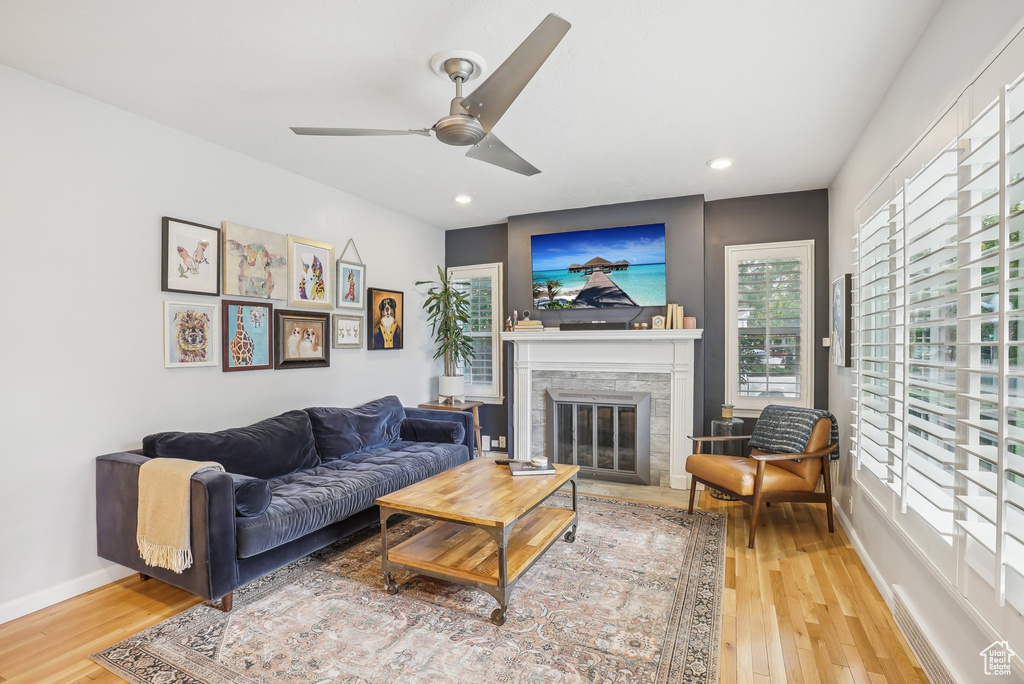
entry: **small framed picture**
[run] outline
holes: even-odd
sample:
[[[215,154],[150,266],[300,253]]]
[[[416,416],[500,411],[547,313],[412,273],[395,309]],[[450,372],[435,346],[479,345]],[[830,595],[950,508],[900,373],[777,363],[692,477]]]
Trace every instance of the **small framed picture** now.
[[[275,313],[275,369],[322,367],[330,367],[330,346],[327,342],[329,333],[329,314],[323,313],[277,309]]]
[[[334,262],[334,249],[332,244],[299,237],[288,234],[288,305],[324,309],[333,309],[334,305],[330,298],[334,290],[331,266]]]
[[[227,295],[283,300],[287,298],[288,261],[287,256],[288,243],[285,235],[253,228],[225,221],[222,225],[223,231],[223,292]]]
[[[333,328],[332,346],[336,349],[343,349],[362,348],[363,344],[363,318],[360,316],[349,316],[337,314],[332,314]]]
[[[850,352],[852,345],[852,332],[850,323],[852,316],[852,274],[844,274],[832,282],[832,301],[831,314],[832,318],[831,333],[831,353],[833,364],[842,367],[852,367]]]
[[[214,366],[218,365],[216,331],[214,322],[216,314],[216,305],[164,301],[164,367],[172,368]]]
[[[365,306],[364,296],[365,290],[365,280],[366,266],[360,263],[343,261],[339,259],[337,263],[337,291],[336,304],[338,308],[362,311]]]
[[[402,349],[404,344],[404,309],[403,305],[404,293],[400,291],[395,291],[373,288],[367,288],[367,322],[368,326],[367,337],[367,348],[371,350],[396,349]]]
[[[222,305],[222,326],[221,330],[222,350],[222,370],[226,372],[237,371],[272,369],[274,364],[273,353],[273,308],[271,304],[258,302],[230,300],[223,300]]]
[[[665,329],[665,316],[661,315],[656,315],[652,317],[652,323],[651,327],[655,330],[660,330]]]
[[[216,296],[220,296],[221,229],[169,217],[162,217],[162,264],[161,269],[162,291]]]

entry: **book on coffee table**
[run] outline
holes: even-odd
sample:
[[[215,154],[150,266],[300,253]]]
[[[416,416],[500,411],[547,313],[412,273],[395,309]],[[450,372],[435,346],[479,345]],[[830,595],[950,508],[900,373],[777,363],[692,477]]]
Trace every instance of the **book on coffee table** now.
[[[535,466],[532,461],[511,459],[508,465],[512,476],[531,475],[553,474],[557,471],[549,464],[542,467]]]

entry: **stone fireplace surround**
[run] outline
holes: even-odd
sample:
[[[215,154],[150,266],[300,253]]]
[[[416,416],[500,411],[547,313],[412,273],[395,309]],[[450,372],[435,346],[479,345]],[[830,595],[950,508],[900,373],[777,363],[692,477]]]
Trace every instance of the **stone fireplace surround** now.
[[[702,336],[703,330],[610,330],[602,331],[503,332],[502,339],[513,343],[514,358],[513,367],[513,427],[517,444],[531,444],[531,454],[544,454],[545,391],[549,388],[651,392],[651,483],[678,489],[688,488],[689,480],[684,469],[686,456],[690,453],[689,435],[693,434],[694,370],[693,365],[694,345]]]

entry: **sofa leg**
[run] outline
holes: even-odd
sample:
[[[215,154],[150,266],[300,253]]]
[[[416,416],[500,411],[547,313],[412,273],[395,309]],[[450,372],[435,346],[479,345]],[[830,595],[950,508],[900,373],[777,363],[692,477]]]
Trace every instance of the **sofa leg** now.
[[[139,579],[144,582],[149,580],[152,578],[151,577],[145,574],[140,572],[139,575]]]
[[[232,609],[233,597],[233,593],[227,593],[220,601],[219,609],[225,612],[230,612]]]

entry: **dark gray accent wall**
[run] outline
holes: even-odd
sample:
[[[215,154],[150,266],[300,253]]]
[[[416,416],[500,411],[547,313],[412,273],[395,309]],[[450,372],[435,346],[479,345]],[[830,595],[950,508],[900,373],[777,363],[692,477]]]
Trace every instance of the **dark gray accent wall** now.
[[[503,263],[503,299],[502,304],[503,318],[510,311],[508,302],[509,288],[508,247],[508,224],[500,224],[446,231],[445,237],[445,253],[446,267],[463,266],[490,263]],[[479,409],[482,432],[493,439],[493,448],[497,449],[498,436],[508,436],[509,399],[511,372],[503,368],[503,380],[502,389],[505,394],[505,400],[500,404],[485,404]],[[510,364],[508,344],[502,344],[505,368],[510,368]]]
[[[711,201],[704,204],[704,222],[705,226],[703,275],[705,284],[704,348],[705,380],[704,386],[705,434],[710,434],[710,421],[719,416],[725,393],[725,246],[731,245],[814,239],[815,243],[814,256],[814,332],[810,343],[814,351],[814,407],[828,408],[828,349],[821,346],[821,339],[829,336],[829,228],[828,190],[817,190]],[[745,420],[748,430],[753,427],[753,419]]]
[[[531,235],[658,223],[666,225],[666,272],[668,301],[683,305],[686,316],[696,316],[698,327],[702,327],[705,303],[703,262],[704,244],[704,197],[690,196],[564,210],[509,217],[508,229],[509,311],[532,309],[532,272]],[[593,320],[651,322],[652,315],[664,313],[665,307],[632,307],[620,309],[543,310],[536,312],[538,318],[548,324]],[[704,343],[698,342],[695,351],[694,385],[695,389],[694,426],[703,424]]]

